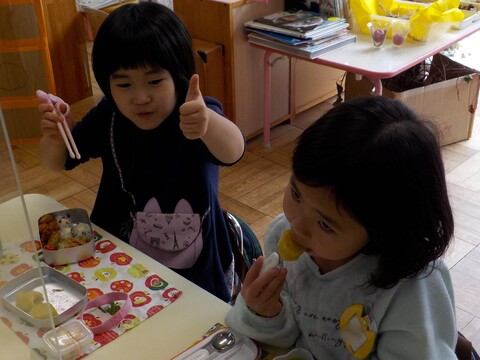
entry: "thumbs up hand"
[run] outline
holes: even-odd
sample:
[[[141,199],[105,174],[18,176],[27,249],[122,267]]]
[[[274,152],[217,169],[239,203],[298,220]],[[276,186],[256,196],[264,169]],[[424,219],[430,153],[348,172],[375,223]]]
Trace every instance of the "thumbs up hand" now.
[[[209,113],[200,90],[199,79],[199,75],[195,74],[190,79],[188,91],[185,99],[185,103],[181,105],[179,109],[180,115],[180,128],[186,138],[191,140],[201,138],[206,134],[209,122]]]

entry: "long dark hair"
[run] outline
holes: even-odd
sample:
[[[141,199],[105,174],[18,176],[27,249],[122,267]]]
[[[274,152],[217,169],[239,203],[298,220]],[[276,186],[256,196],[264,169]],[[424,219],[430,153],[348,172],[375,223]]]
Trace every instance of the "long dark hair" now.
[[[362,252],[379,255],[379,265],[371,277],[371,284],[385,288],[393,286],[402,278],[414,277],[427,268],[429,263],[443,255],[450,242],[454,228],[453,217],[447,191],[445,173],[438,140],[438,131],[433,124],[419,119],[413,111],[401,102],[378,96],[359,98],[340,104],[329,111],[300,135],[293,156],[293,173],[298,180],[307,185],[317,187],[329,186],[333,189],[337,203],[341,205],[366,228],[370,240]]]
[[[118,8],[109,15],[102,24],[95,38],[92,53],[92,66],[96,80],[106,97],[113,101],[110,89],[110,76],[120,68],[129,69],[145,66],[156,68],[160,67],[169,71],[173,79],[177,93],[177,106],[184,101],[188,88],[189,80],[195,72],[195,66],[191,38],[186,28],[180,19],[167,7],[157,3],[142,2],[134,4],[127,4]]]

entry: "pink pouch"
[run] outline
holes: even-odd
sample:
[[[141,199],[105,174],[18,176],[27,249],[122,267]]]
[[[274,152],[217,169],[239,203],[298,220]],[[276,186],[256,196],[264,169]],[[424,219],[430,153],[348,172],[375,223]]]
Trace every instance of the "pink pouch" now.
[[[173,214],[163,214],[156,199],[153,198],[148,201],[143,212],[137,212],[135,216],[135,224],[130,239],[130,244],[134,247],[167,266],[171,268],[180,269],[189,268],[193,266],[201,252],[203,247],[202,226],[203,216],[192,213],[192,209],[189,203],[185,199],[181,199],[178,203]]]

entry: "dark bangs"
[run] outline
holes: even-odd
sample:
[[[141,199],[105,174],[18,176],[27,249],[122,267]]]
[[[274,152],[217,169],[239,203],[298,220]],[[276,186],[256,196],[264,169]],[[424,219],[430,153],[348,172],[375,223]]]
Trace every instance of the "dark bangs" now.
[[[142,67],[162,68],[169,71],[174,81],[179,100],[183,101],[187,91],[190,77],[195,73],[195,69],[191,39],[182,22],[168,8],[155,6],[151,3],[141,3],[137,4],[125,5],[110,14],[100,28],[95,40],[92,52],[92,65],[95,76],[99,85],[106,96],[111,98],[109,81],[112,74],[120,68],[131,69]]]

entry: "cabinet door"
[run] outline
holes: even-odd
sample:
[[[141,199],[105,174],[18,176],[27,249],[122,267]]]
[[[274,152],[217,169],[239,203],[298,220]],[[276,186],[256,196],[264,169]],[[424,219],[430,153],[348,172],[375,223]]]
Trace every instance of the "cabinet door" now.
[[[75,0],[42,0],[44,5],[46,19],[45,20],[47,30],[48,42],[55,81],[56,93],[68,103],[74,103],[92,95],[92,85],[90,79],[89,62],[86,47],[86,37],[82,15],[76,9]]]
[[[0,1],[0,110],[3,114],[10,139],[30,138],[39,137],[40,133],[38,106],[38,100],[35,95],[35,89],[44,89],[48,91],[54,91],[54,80],[49,55],[48,47],[46,43],[46,29],[40,0],[10,2]]]
[[[299,113],[332,97],[337,95],[336,82],[344,75],[345,71],[336,69],[302,60],[296,59],[292,59],[292,86],[291,95],[293,98],[294,113]]]
[[[263,125],[263,64],[264,52],[249,45],[247,37],[242,25],[248,21],[283,9],[283,0],[270,0],[268,4],[250,3],[234,8],[233,17],[235,92],[235,99],[236,123],[248,138],[261,133]],[[289,118],[289,78],[290,74],[288,57],[274,54],[271,58],[271,123],[276,124]]]
[[[235,122],[235,99],[233,85],[235,81],[233,73],[233,45],[232,24],[231,15],[232,1],[205,0],[175,0],[173,4],[175,12],[185,25],[192,37],[198,40],[213,43],[222,46],[224,61],[223,67],[224,71],[224,89],[225,95],[221,98],[225,99],[223,105],[224,111],[228,118]]]

